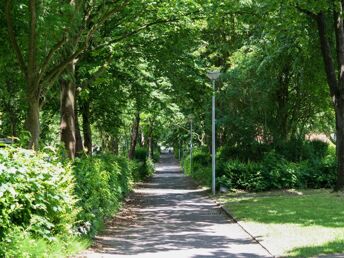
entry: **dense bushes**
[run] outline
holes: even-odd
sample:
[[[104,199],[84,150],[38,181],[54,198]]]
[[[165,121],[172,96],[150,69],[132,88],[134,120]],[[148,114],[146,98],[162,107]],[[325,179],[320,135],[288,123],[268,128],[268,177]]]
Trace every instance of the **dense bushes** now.
[[[196,179],[196,180],[202,184],[206,185],[210,185],[211,183],[211,168],[210,166],[211,162],[211,158],[209,154],[203,149],[196,149],[193,151],[192,168],[192,172],[191,174],[190,163],[190,155],[188,155],[184,158],[182,162],[183,168],[186,174],[190,175]]]
[[[25,233],[26,239],[30,237],[35,237],[47,240],[54,240],[56,236],[63,234],[70,234],[78,211],[75,207],[75,198],[73,194],[74,183],[71,171],[68,166],[64,168],[60,163],[45,154],[36,154],[31,151],[20,149],[9,148],[7,149],[0,149],[0,243],[0,256],[4,256],[5,252],[9,254],[14,247],[11,243],[14,237],[18,238]]]
[[[34,152],[16,148],[0,149],[0,257],[6,256],[13,257],[60,257],[69,253],[80,244],[80,235],[94,235],[101,226],[105,218],[112,216],[119,208],[122,200],[132,188],[134,181],[153,174],[154,170],[153,160],[147,159],[140,161],[130,161],[126,158],[105,154],[76,159],[73,164],[61,164],[54,155]]]
[[[250,149],[248,157],[244,157],[244,151],[235,151],[235,148],[220,149],[217,154],[217,186],[222,185],[228,188],[242,189],[252,191],[262,191],[274,189],[297,188],[328,188],[334,186],[336,178],[336,161],[334,148],[322,142],[317,141],[311,142],[293,141],[285,144],[285,149],[281,146],[276,147],[256,144],[253,149]],[[193,160],[193,171],[192,176],[202,184],[210,185],[211,181],[211,169],[210,156],[209,152],[196,149]],[[190,157],[188,156],[183,162],[185,171],[190,175]],[[250,156],[256,152],[258,157]]]
[[[133,170],[137,168],[135,162],[129,162],[123,158],[110,155],[99,155],[97,156],[80,159],[74,162],[73,169],[76,181],[75,188],[75,193],[78,197],[77,206],[81,207],[81,210],[78,215],[79,227],[79,231],[83,233],[93,233],[98,230],[104,218],[112,215],[119,207],[121,199],[131,190],[133,179]]]
[[[148,152],[146,148],[141,147],[137,147],[135,151],[134,157],[137,162],[137,169],[134,170],[134,180],[137,181],[152,176],[154,172],[154,162],[158,161],[160,157],[160,152],[158,151],[154,152],[153,159],[149,158],[148,157]]]

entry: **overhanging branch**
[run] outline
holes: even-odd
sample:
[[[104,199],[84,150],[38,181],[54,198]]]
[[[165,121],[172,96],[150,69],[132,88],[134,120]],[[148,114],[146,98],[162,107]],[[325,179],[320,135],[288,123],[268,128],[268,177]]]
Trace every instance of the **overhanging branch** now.
[[[10,42],[15,52],[17,59],[19,63],[20,68],[25,78],[26,77],[27,79],[27,68],[21,51],[18,44],[16,37],[14,28],[13,23],[12,14],[11,16],[12,1],[10,0],[6,0],[5,7],[5,13],[7,25],[7,28]]]

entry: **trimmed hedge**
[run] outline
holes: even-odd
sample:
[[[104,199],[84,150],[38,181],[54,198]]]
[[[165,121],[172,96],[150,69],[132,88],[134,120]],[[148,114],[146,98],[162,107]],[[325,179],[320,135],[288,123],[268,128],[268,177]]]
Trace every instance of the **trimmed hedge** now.
[[[153,161],[149,159],[142,161],[130,161],[126,158],[107,154],[90,157],[84,157],[75,160],[73,164],[62,164],[56,156],[43,153],[39,153],[17,148],[0,149],[0,257],[60,257],[73,252],[82,242],[77,236],[93,236],[101,227],[105,219],[112,216],[119,208],[124,197],[131,191],[134,181],[152,175],[154,171]],[[40,253],[36,250],[46,250]]]
[[[64,167],[56,159],[43,153],[36,154],[32,151],[22,149],[10,148],[0,149],[0,257],[5,256],[6,253],[10,253],[13,246],[11,245],[14,235],[18,236],[22,232],[35,238],[40,238],[49,241],[55,240],[55,236],[63,234],[71,234],[72,230],[78,210],[75,208],[76,198],[73,193],[74,181],[71,170],[69,166]]]
[[[307,159],[302,159],[298,162],[291,161],[281,154],[281,150],[277,151],[273,150],[263,154],[262,157],[254,161],[240,159],[225,159],[222,150],[217,154],[218,161],[217,166],[217,188],[221,185],[225,186],[230,189],[241,189],[251,191],[263,191],[276,189],[299,188],[330,188],[334,186],[336,179],[336,165],[335,150],[322,143],[315,142],[311,143],[304,143],[307,155]],[[203,185],[211,186],[211,171],[210,154],[201,150],[194,151],[193,166],[193,172],[191,176]],[[190,175],[190,158],[188,155],[183,161],[184,168],[187,174]],[[289,153],[289,151],[284,152]]]
[[[77,218],[79,222],[78,227],[79,232],[85,234],[91,233],[93,236],[101,226],[105,218],[111,216],[119,209],[121,201],[128,192],[132,189],[133,181],[133,173],[137,168],[137,164],[134,162],[128,162],[128,160],[124,158],[105,154],[76,160],[73,165],[73,174],[74,172],[76,182],[75,187],[75,193],[78,198],[77,206],[81,208]]]

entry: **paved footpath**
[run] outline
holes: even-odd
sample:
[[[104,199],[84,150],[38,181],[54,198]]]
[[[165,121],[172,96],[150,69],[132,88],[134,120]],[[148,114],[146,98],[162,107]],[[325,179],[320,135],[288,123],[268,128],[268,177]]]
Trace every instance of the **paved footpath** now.
[[[94,247],[78,257],[105,257],[172,258],[197,258],[220,257],[271,257],[267,251],[258,244],[243,230],[226,216],[214,202],[207,197],[203,190],[198,189],[191,180],[183,175],[176,160],[170,154],[162,154],[160,163],[156,167],[156,174],[150,181],[140,184],[131,197],[123,211],[109,224],[104,232],[96,238]]]

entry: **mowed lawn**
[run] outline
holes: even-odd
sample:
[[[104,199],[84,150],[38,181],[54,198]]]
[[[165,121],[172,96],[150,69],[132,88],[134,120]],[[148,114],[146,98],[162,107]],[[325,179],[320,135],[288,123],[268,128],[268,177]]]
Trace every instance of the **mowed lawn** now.
[[[299,257],[311,257],[321,254],[344,253],[344,194],[340,193],[333,193],[329,190],[289,190],[282,191],[259,193],[232,193],[221,197],[221,202],[225,203],[225,206],[244,228],[254,236],[276,256]]]

